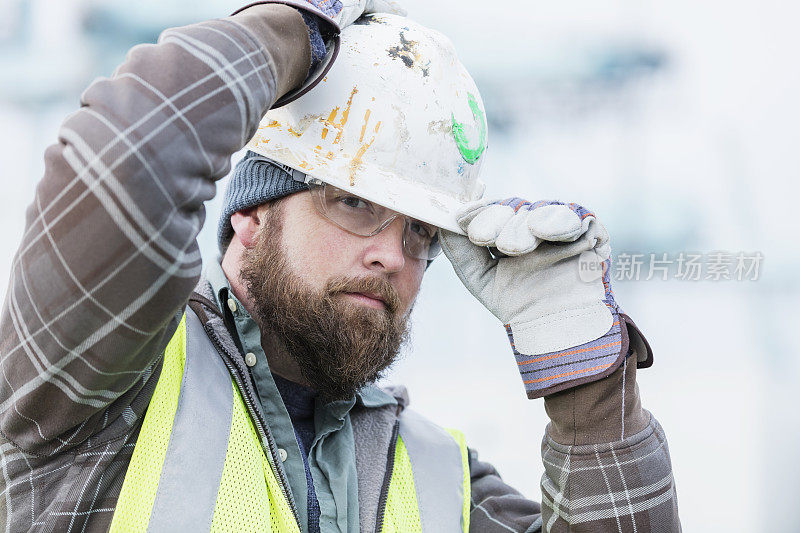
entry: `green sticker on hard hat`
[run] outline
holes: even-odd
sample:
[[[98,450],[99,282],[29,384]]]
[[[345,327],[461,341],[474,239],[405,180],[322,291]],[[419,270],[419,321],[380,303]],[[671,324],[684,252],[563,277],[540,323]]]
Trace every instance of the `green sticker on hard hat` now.
[[[468,93],[468,102],[474,118],[480,129],[480,137],[477,147],[472,147],[470,141],[467,137],[464,131],[464,124],[457,121],[452,113],[452,129],[458,149],[464,160],[470,164],[474,164],[481,156],[486,148],[487,132],[487,128],[484,113],[480,108],[476,99],[471,93]]]

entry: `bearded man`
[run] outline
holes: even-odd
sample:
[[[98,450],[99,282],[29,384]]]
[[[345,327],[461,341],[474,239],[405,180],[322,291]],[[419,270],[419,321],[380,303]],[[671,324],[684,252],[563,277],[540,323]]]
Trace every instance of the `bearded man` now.
[[[663,430],[639,402],[635,371],[653,362],[645,339],[616,303],[610,283],[610,239],[594,213],[578,205],[551,201],[483,200],[479,172],[487,144],[485,112],[477,88],[445,37],[402,17],[393,2],[286,1],[251,4],[230,17],[165,31],[156,45],[135,47],[110,79],[96,81],[84,92],[81,109],[66,119],[46,156],[46,169],[28,213],[25,234],[15,259],[1,323],[0,444],[3,493],[0,504],[7,531],[273,531],[277,532],[392,531],[679,531],[674,485]],[[406,337],[409,317],[427,267],[442,250],[467,289],[505,324],[528,398],[543,397],[551,421],[542,448],[545,465],[541,505],[520,495],[470,449],[462,432],[444,429],[410,410],[404,388],[381,389],[373,383],[393,363]],[[222,261],[206,265],[204,277],[196,238],[217,181],[229,172],[231,155],[246,145],[250,149],[231,176],[218,233]]]

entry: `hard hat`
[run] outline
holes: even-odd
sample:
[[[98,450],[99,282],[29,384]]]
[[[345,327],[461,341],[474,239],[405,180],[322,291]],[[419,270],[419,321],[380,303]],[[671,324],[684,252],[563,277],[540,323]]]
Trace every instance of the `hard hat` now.
[[[487,144],[487,125],[483,103],[475,83],[459,60],[452,44],[446,37],[407,18],[388,14],[372,14],[364,17],[342,31],[340,53],[332,68],[317,87],[291,103],[267,113],[247,146],[252,151],[294,170],[295,179],[317,179],[416,219],[460,233],[455,214],[461,206],[482,196],[485,185],[478,179]]]

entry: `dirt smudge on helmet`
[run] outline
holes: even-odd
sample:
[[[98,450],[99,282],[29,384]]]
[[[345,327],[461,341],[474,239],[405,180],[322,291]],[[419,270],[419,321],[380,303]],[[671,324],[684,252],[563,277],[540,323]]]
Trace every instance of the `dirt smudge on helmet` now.
[[[399,33],[400,44],[389,48],[387,51],[389,56],[395,59],[400,59],[406,67],[413,68],[415,64],[424,77],[429,76],[429,70],[430,62],[424,65],[421,64],[421,57],[418,48],[418,41],[407,39],[403,31]]]

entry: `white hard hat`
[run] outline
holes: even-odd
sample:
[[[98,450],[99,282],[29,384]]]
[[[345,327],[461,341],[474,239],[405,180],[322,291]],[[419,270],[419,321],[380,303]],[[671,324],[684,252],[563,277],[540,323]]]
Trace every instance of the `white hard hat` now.
[[[247,147],[254,152],[307,175],[419,220],[460,233],[455,216],[461,205],[482,197],[484,186],[478,179],[487,144],[487,127],[483,103],[476,85],[457,57],[452,43],[441,34],[403,17],[386,14],[367,15],[342,31],[340,53],[331,69],[317,87],[291,103],[267,113]]]

